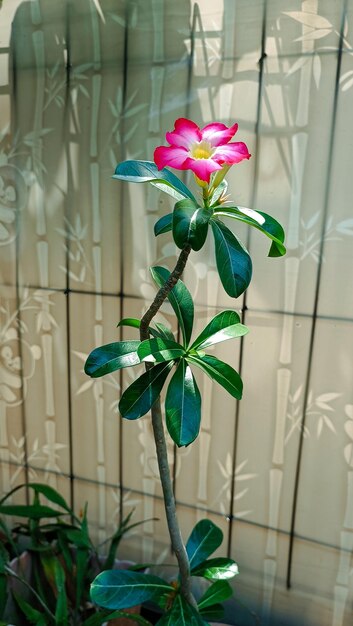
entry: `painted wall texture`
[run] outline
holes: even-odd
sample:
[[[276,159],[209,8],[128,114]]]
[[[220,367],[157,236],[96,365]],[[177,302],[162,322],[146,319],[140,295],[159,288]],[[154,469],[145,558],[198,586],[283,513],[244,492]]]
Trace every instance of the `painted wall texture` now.
[[[201,125],[214,121],[239,124],[237,140],[246,142],[253,157],[233,168],[228,178],[236,203],[272,213],[286,228],[288,253],[284,259],[267,259],[267,240],[241,230],[254,259],[254,279],[246,295],[233,303],[220,287],[210,242],[199,254],[193,253],[184,279],[196,300],[199,328],[222,307],[236,307],[251,330],[243,345],[221,344],[214,353],[242,372],[245,398],[239,403],[201,376],[198,380],[203,396],[202,433],[195,445],[178,451],[169,445],[184,536],[205,514],[223,528],[227,552],[240,563],[235,594],[256,616],[241,608],[242,624],[275,624],[278,615],[292,617],[294,625],[347,626],[352,622],[353,590],[353,310],[352,257],[353,137],[353,2],[345,0],[72,0],[4,0],[0,15],[0,486],[2,493],[26,480],[44,481],[61,490],[79,512],[87,500],[90,520],[99,541],[112,531],[120,513],[135,507],[135,519],[159,517],[125,540],[122,553],[142,562],[171,560],[149,418],[123,423],[117,412],[118,398],[136,371],[92,381],[83,374],[84,359],[95,346],[121,338],[117,323],[124,316],[140,317],[155,292],[147,270],[150,264],[173,265],[175,248],[167,234],[154,239],[153,223],[172,208],[164,195],[144,186],[123,185],[111,178],[118,161],[128,158],[150,159],[178,117],[189,117]],[[171,308],[163,307],[160,320],[172,324]]]

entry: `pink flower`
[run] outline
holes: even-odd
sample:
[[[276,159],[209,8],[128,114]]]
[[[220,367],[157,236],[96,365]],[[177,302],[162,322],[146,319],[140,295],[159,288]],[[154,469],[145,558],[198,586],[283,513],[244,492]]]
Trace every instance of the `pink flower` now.
[[[166,132],[166,139],[170,145],[169,147],[158,146],[154,153],[154,160],[159,170],[166,166],[181,170],[191,169],[200,180],[209,183],[211,174],[216,171],[221,170],[224,164],[232,165],[250,157],[246,144],[242,142],[228,143],[237,131],[238,124],[228,127],[221,123],[210,123],[201,129],[193,121],[183,118],[178,118],[175,123],[174,132]]]

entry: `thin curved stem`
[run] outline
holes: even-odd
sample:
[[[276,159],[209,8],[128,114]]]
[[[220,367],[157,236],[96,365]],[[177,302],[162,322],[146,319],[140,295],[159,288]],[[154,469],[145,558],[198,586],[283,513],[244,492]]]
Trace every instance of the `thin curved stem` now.
[[[197,608],[197,604],[191,591],[190,578],[190,570],[189,561],[184,543],[181,534],[177,517],[175,500],[174,495],[168,460],[167,447],[164,431],[160,397],[151,408],[153,430],[155,442],[159,470],[163,493],[167,521],[172,547],[177,559],[180,573],[181,591],[188,603]],[[140,330],[140,337],[141,341],[148,339],[149,335],[149,326],[151,321],[158,311],[170,292],[179,280],[185,267],[191,249],[190,245],[185,245],[180,254],[176,265],[165,284],[161,287],[149,308],[141,319]]]

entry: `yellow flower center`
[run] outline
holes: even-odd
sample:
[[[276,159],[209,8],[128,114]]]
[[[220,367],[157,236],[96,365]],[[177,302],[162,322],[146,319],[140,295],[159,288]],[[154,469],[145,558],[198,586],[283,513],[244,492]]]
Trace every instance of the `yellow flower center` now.
[[[191,156],[196,159],[207,159],[211,157],[213,153],[213,149],[210,143],[206,141],[200,141],[202,142],[195,143],[192,147],[190,153],[191,151]]]

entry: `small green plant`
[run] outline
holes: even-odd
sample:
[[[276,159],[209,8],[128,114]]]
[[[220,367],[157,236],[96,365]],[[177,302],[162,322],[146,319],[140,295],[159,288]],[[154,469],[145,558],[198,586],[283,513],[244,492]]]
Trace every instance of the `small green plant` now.
[[[105,609],[98,609],[91,601],[89,595],[90,584],[98,573],[114,567],[117,551],[121,540],[125,533],[143,522],[131,523],[132,512],[123,520],[107,543],[106,557],[102,557],[90,538],[86,507],[81,516],[77,517],[65,500],[56,490],[45,484],[30,483],[16,487],[0,501],[0,515],[14,517],[21,520],[10,529],[4,517],[0,517],[0,619],[17,626],[25,626],[32,624],[39,626],[98,626],[117,618],[127,616],[136,623],[147,624],[139,615],[127,615],[122,610],[113,611]],[[19,489],[28,489],[33,495],[33,501],[28,505],[7,504],[7,500]]]
[[[155,237],[171,232],[180,254],[172,273],[164,267],[149,268],[158,290],[153,302],[141,319],[126,318],[119,324],[139,329],[139,340],[120,341],[99,347],[92,351],[84,368],[88,376],[99,377],[119,369],[145,363],[146,369],[122,394],[118,408],[124,419],[136,420],[150,411],[168,526],[172,547],[178,562],[179,575],[170,583],[148,573],[103,571],[91,586],[91,597],[98,605],[112,609],[122,609],[148,600],[158,605],[164,612],[157,626],[206,626],[208,620],[222,616],[222,602],[233,594],[228,580],[237,574],[238,567],[232,558],[209,558],[222,543],[222,531],[209,520],[202,520],[195,526],[185,546],[180,532],[168,462],[160,394],[168,379],[165,402],[165,425],[176,446],[188,446],[198,436],[201,420],[201,395],[191,368],[199,368],[239,401],[242,395],[242,382],[238,373],[228,364],[205,352],[207,348],[225,340],[242,337],[248,330],[234,310],[222,311],[211,320],[197,337],[192,340],[194,309],[192,297],[185,284],[180,280],[191,251],[198,252],[203,246],[209,233],[213,234],[216,263],[221,283],[229,296],[237,299],[247,288],[252,278],[252,260],[243,243],[224,223],[224,218],[253,227],[271,239],[269,256],[278,257],[285,254],[283,229],[275,219],[263,212],[236,205],[228,199],[225,176],[232,165],[251,157],[244,142],[230,142],[238,128],[238,124],[228,127],[221,123],[211,123],[201,129],[193,121],[182,118],[176,121],[174,130],[165,135],[170,146],[159,146],[154,152],[154,161],[125,161],[117,166],[114,178],[126,182],[150,184],[173,197],[176,202],[173,212],[161,217],[154,226]],[[178,342],[169,328],[153,320],[166,298],[171,304],[181,331],[182,343]],[[199,192],[196,196],[169,168],[192,171]],[[212,582],[205,594],[196,600],[191,588],[191,577],[201,577]]]

